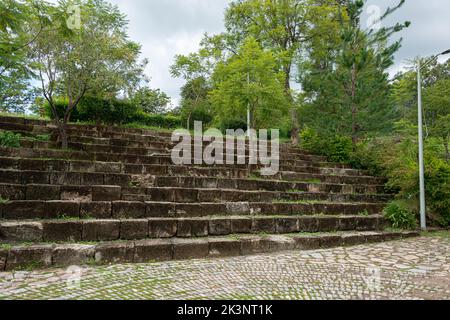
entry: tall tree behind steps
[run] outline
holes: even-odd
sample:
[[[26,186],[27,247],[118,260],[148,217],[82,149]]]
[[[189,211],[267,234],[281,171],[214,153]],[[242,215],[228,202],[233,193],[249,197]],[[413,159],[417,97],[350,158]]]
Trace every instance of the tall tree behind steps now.
[[[337,8],[335,1],[329,0],[238,0],[231,3],[225,13],[225,24],[228,36],[235,45],[243,41],[247,36],[252,36],[259,41],[264,49],[271,49],[276,57],[279,64],[278,68],[286,75],[284,85],[285,93],[291,105],[290,109],[292,125],[291,139],[293,144],[298,145],[299,141],[299,126],[298,111],[294,104],[293,91],[291,87],[291,81],[296,80],[293,71],[293,66],[296,60],[300,58],[300,47],[312,37],[321,36],[318,28],[313,28],[319,24],[319,20],[329,20],[328,12],[322,11],[324,9]]]
[[[67,125],[71,114],[85,94],[90,93],[105,96],[115,96],[121,92],[126,92],[137,85],[143,78],[143,70],[147,61],[139,62],[140,46],[133,42],[129,41],[126,33],[127,21],[124,15],[120,13],[117,7],[110,4],[103,0],[79,0],[75,2],[60,0],[57,5],[48,4],[45,10],[51,20],[52,28],[41,33],[37,39],[30,46],[30,59],[40,80],[42,93],[50,105],[54,119],[59,131],[59,138],[62,148],[68,148]],[[79,6],[79,23],[72,24],[68,23],[73,17],[69,8],[74,5]],[[68,102],[62,115],[57,111],[56,103],[58,98],[65,98]]]
[[[310,115],[309,123],[323,134],[350,135],[355,144],[362,135],[382,132],[388,129],[395,119],[394,109],[389,100],[389,92],[390,86],[386,70],[393,64],[395,52],[401,47],[401,40],[388,44],[391,35],[409,26],[409,22],[399,23],[389,27],[381,27],[383,20],[403,5],[405,1],[400,1],[394,8],[388,8],[374,25],[379,24],[379,28],[373,27],[363,31],[361,24],[361,17],[365,3],[363,0],[346,0],[340,7],[340,34],[341,38],[335,61],[324,73],[319,70],[312,70],[307,78],[305,87],[308,92],[312,102],[306,109],[305,113]]]

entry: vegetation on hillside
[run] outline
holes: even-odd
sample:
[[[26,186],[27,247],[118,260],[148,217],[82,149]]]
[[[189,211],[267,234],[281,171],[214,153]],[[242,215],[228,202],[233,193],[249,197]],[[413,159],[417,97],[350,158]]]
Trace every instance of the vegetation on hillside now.
[[[128,38],[126,17],[116,7],[103,0],[60,0],[56,5],[40,0],[4,0],[0,5],[0,111],[19,112],[26,110],[51,118],[59,125],[61,147],[67,147],[65,128],[68,121],[168,128],[184,127],[191,129],[195,120],[223,129],[246,129],[249,108],[252,128],[279,128],[283,137],[304,149],[327,156],[331,161],[343,162],[388,178],[387,191],[395,192],[398,196],[385,212],[394,225],[410,227],[418,210],[417,85],[414,69],[402,71],[392,81],[387,72],[402,41],[393,41],[391,37],[409,26],[409,21],[386,25],[385,19],[401,9],[406,0],[400,0],[380,17],[381,27],[365,28],[361,19],[366,0],[233,0],[224,13],[225,32],[214,35],[206,34],[199,45],[199,51],[186,55],[177,55],[169,71],[173,77],[183,79],[180,105],[170,112],[170,98],[159,89],[151,89],[144,74],[148,61],[141,57],[141,46]],[[426,174],[428,209],[431,218],[442,225],[450,224],[450,60],[443,63],[433,61],[424,70],[424,95],[426,139]],[[74,4],[81,8],[80,26],[71,25],[73,17],[69,7]],[[3,140],[12,145],[15,138],[4,136]]]

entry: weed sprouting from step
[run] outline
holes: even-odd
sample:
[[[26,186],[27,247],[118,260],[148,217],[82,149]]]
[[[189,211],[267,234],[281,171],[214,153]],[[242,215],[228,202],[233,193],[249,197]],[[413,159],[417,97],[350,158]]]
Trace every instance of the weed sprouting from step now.
[[[3,198],[1,195],[0,197],[0,204],[3,205],[7,204],[11,201],[7,198]]]
[[[359,216],[368,217],[370,215],[368,211],[369,210],[365,210],[358,213]]]
[[[21,146],[20,142],[21,136],[20,134],[16,134],[12,132],[6,131],[0,131],[0,147],[13,148],[18,148]]]

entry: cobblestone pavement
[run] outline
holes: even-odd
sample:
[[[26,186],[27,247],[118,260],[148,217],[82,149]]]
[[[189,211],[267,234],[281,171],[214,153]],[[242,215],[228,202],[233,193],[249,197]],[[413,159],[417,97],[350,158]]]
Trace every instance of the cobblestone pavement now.
[[[211,260],[199,260],[133,265],[119,265],[104,267],[92,267],[26,272],[0,273],[0,299],[203,299],[443,299],[450,300],[450,238],[447,236],[415,238],[403,241],[326,250],[294,252]]]

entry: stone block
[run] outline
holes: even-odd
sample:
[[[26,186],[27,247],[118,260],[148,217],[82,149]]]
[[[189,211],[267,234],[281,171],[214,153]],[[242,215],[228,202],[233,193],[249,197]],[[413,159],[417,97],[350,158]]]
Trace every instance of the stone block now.
[[[89,263],[94,259],[95,250],[95,246],[93,245],[67,244],[69,245],[58,245],[54,247],[53,252],[53,264],[56,266],[62,266],[81,265]]]
[[[42,223],[43,231],[43,240],[49,242],[57,242],[61,241],[68,242],[76,242],[82,240],[82,235],[83,223],[80,221],[45,221]]]
[[[204,219],[181,219],[178,221],[177,236],[180,237],[206,237],[208,234],[208,221]]]
[[[139,202],[118,201],[113,203],[112,214],[113,214],[113,218],[118,219],[124,219],[131,218],[138,219],[146,217],[146,207],[145,203]]]
[[[62,217],[79,218],[80,214],[80,205],[78,202],[66,201],[46,201],[44,207],[45,218],[58,218]]]
[[[96,263],[102,264],[117,263],[129,263],[133,262],[134,258],[134,243],[106,243],[98,245],[95,249],[95,259]]]
[[[139,219],[135,220],[122,220],[121,223],[120,234],[120,238],[124,240],[134,240],[145,239],[148,237],[149,229],[149,221],[145,219]]]
[[[263,217],[259,218],[253,218],[252,225],[252,232],[255,233],[262,233],[260,232],[269,233],[275,233],[276,226],[275,223],[275,219],[273,218],[266,218]]]
[[[80,206],[80,217],[83,218],[107,219],[113,218],[112,217],[112,206],[111,202],[89,202],[87,203],[81,203]]]
[[[172,259],[172,244],[170,240],[147,240],[143,241],[135,241],[134,263],[146,263],[156,261],[168,261]]]
[[[83,228],[82,237],[83,241],[111,241],[118,240],[120,235],[120,220],[99,220],[97,221],[83,221]]]
[[[37,222],[4,222],[0,224],[0,239],[4,239],[10,241],[25,242],[29,241],[34,242],[41,242],[43,239],[43,228],[41,223]]]
[[[173,257],[175,260],[192,259],[206,258],[209,254],[209,244],[207,240],[193,239],[174,239],[173,242]]]
[[[277,218],[276,221],[276,233],[282,234],[293,233],[299,232],[299,225],[298,218],[291,217],[289,218]]]
[[[159,219],[155,218],[157,219],[149,219],[149,237],[152,238],[171,238],[176,236],[177,235],[177,231],[178,221],[174,219]]]
[[[52,249],[53,249],[51,245],[34,245],[36,246],[22,247],[13,247],[9,252],[6,264],[6,271],[21,269],[43,267],[48,267],[52,265]]]
[[[252,219],[250,218],[231,218],[231,233],[251,233],[252,227]]]
[[[217,236],[222,235],[229,235],[231,232],[231,221],[232,220],[228,219],[212,218],[214,219],[209,220],[209,235]]]
[[[239,256],[241,253],[241,244],[239,240],[227,239],[211,239],[209,242],[210,247],[209,248],[209,255],[212,257],[228,257]]]
[[[121,187],[119,186],[92,186],[92,201],[116,201],[121,200]]]

